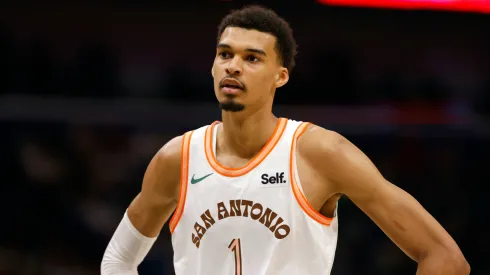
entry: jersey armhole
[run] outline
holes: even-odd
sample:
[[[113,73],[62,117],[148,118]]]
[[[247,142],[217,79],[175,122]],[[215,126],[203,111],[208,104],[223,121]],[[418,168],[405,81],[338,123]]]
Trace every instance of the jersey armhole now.
[[[301,135],[303,135],[311,123],[307,122],[302,122],[295,131],[292,142],[291,146],[290,159],[290,179],[293,193],[296,200],[304,212],[311,218],[317,222],[321,224],[326,226],[330,226],[335,217],[333,218],[326,217],[315,210],[307,200],[303,192],[298,174],[296,162],[296,147],[297,141]]]
[[[177,206],[171,219],[170,218],[169,227],[172,235],[177,225],[180,220],[183,213],[186,199],[187,189],[188,175],[189,165],[190,143],[193,132],[193,130],[184,134],[182,144],[181,152],[180,171],[179,194]]]

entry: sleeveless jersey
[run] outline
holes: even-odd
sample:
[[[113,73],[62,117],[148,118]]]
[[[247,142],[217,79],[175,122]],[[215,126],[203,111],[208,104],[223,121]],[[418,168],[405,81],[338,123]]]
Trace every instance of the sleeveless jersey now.
[[[309,124],[296,121],[280,118],[273,134],[265,146],[246,166],[239,168],[232,168],[219,164],[216,158],[216,134],[219,122],[185,133],[183,139],[181,171],[180,195],[178,205],[170,223],[174,253],[174,266],[176,275],[265,275],[284,274],[305,275],[330,274],[333,264],[337,241],[338,229],[338,217],[328,218],[315,211],[304,197],[296,168],[295,152],[296,140],[306,129]]]

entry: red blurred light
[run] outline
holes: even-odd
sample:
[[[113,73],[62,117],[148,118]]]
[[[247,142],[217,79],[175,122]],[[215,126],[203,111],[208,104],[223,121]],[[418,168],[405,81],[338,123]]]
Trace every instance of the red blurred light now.
[[[471,12],[490,13],[490,0],[317,0],[317,2],[328,5],[339,6],[365,7],[380,8],[412,9],[439,10]]]

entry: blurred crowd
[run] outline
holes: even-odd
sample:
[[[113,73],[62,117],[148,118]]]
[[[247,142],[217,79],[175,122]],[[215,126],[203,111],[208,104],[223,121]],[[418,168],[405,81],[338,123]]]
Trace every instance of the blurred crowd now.
[[[185,17],[189,9],[178,6],[151,6],[137,9],[122,4],[118,6],[47,7],[43,10],[31,8],[0,11],[3,23],[0,27],[0,56],[2,69],[0,94],[28,94],[42,96],[53,95],[75,97],[144,97],[203,102],[214,100],[210,69],[215,54],[216,28],[218,21],[228,10],[224,4],[201,14],[199,18]],[[295,32],[299,47],[296,66],[289,82],[277,95],[277,104],[367,104],[457,104],[486,115],[489,109],[490,39],[484,27],[490,19],[482,15],[448,15],[444,13],[413,13],[369,11],[352,11],[314,7],[299,8],[300,14],[287,5],[277,10],[289,21]]]
[[[0,229],[0,275],[31,275],[98,274],[102,254],[125,209],[139,190],[146,166],[155,152],[172,137],[182,133],[183,127],[162,125],[161,129],[143,130],[131,126],[79,124],[23,117],[0,120],[0,162],[2,166],[1,207],[3,214]],[[309,105],[365,105],[388,104],[402,107],[412,105],[433,109],[447,106],[486,121],[490,115],[490,85],[486,39],[477,30],[460,27],[452,34],[434,21],[435,27],[428,27],[436,38],[432,39],[418,17],[413,17],[419,27],[407,26],[396,20],[398,28],[386,26],[380,35],[373,32],[384,21],[378,18],[377,24],[365,24],[364,30],[348,31],[356,28],[347,24],[342,14],[358,23],[371,20],[357,17],[359,13],[328,10],[327,22],[338,21],[345,23],[339,28],[352,36],[337,34],[330,25],[323,35],[309,26],[322,24],[317,13],[315,19],[289,15],[297,28],[300,51],[297,68],[292,75],[291,82],[277,93],[277,103]],[[0,28],[0,97],[8,95],[28,95],[37,97],[82,98],[151,98],[174,102],[212,102],[214,98],[209,70],[214,54],[215,24],[222,14],[207,15],[199,25],[209,37],[201,39],[203,31],[193,30],[194,34],[169,34],[161,24],[149,30],[148,25],[108,20],[100,23],[101,14],[94,12],[90,22],[112,34],[110,26],[125,25],[112,37],[87,38],[86,34],[74,42],[66,37],[53,35],[46,26],[61,30],[61,24],[36,26],[35,11],[28,11],[25,22],[5,16]],[[488,205],[484,203],[486,178],[484,157],[490,153],[489,136],[470,131],[461,136],[448,134],[452,121],[443,121],[449,129],[438,133],[437,126],[427,129],[411,128],[385,133],[343,133],[369,155],[387,179],[414,195],[443,225],[458,242],[477,275],[490,274],[478,249],[490,245],[488,234],[483,233]],[[338,248],[333,274],[345,275],[364,274],[415,274],[416,264],[407,257],[360,211],[345,197],[339,208],[340,229]],[[170,237],[167,225],[150,254],[140,267],[141,275],[173,274]],[[165,45],[164,53],[156,53],[154,48],[130,51],[116,38],[131,31],[126,41],[146,38],[148,44]],[[138,18],[147,23],[158,16],[148,10],[139,11]],[[460,19],[461,24],[476,24],[477,19]],[[70,24],[67,32],[75,38],[77,29]],[[480,40],[474,43],[463,39],[472,35]],[[164,28],[159,39],[152,40],[160,27]],[[319,40],[329,47],[314,46]],[[113,18],[124,20],[123,12]],[[437,134],[424,136],[424,130]]]

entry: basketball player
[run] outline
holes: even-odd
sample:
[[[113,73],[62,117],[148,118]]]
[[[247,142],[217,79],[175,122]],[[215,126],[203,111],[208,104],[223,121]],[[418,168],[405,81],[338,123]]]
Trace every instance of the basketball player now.
[[[137,274],[137,268],[156,240],[163,226],[170,217],[175,271],[177,275],[243,275],[282,274],[306,275],[330,274],[336,249],[338,229],[337,202],[341,194],[345,194],[365,213],[410,257],[417,262],[419,275],[456,275],[469,274],[470,268],[457,244],[438,222],[410,195],[386,180],[363,152],[339,134],[309,123],[275,117],[272,112],[273,99],[276,89],[286,84],[294,64],[296,46],[289,25],[272,11],[261,7],[251,6],[233,12],[223,19],[219,27],[216,57],[212,69],[216,97],[222,110],[222,121],[186,133],[169,141],[152,159],[144,176],[141,191],[129,206],[107,247],[101,265],[101,274]]]

